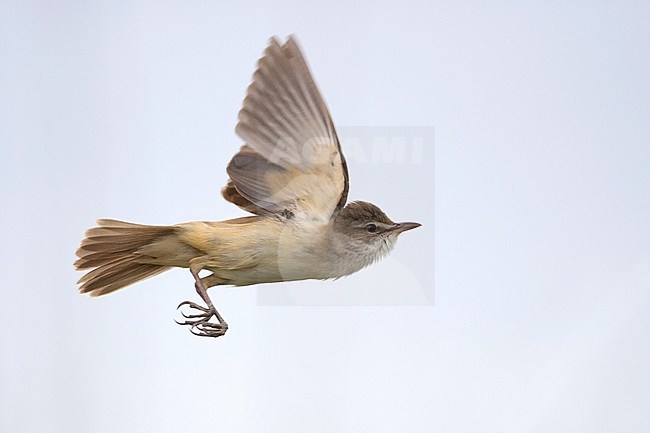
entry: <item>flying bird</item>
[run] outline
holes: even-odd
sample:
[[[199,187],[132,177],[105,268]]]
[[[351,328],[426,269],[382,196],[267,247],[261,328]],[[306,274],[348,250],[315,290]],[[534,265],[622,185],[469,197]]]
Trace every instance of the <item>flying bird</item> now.
[[[294,36],[282,44],[273,37],[259,62],[239,113],[236,133],[246,142],[232,158],[227,167],[228,180],[221,192],[225,199],[253,215],[217,222],[190,222],[167,226],[143,225],[109,219],[99,219],[96,227],[87,230],[77,252],[76,269],[87,271],[78,281],[80,292],[95,296],[105,295],[175,267],[189,268],[195,282],[195,288],[205,305],[187,300],[178,305],[189,312],[179,324],[189,326],[191,333],[206,337],[218,337],[226,333],[228,325],[215,307],[207,292],[208,288],[221,285],[243,286],[271,282],[338,278],[358,271],[388,254],[394,247],[399,234],[421,225],[413,222],[394,223],[379,207],[361,200],[346,204],[349,186],[347,165],[330,115]],[[212,272],[209,276],[199,277],[200,270]]]

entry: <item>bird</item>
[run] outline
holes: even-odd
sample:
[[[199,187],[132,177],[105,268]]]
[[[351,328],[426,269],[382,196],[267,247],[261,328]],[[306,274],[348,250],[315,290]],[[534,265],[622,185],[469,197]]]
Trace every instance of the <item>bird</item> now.
[[[271,38],[258,64],[238,115],[236,132],[244,143],[227,165],[228,181],[221,191],[222,197],[252,215],[217,222],[199,221],[166,226],[144,225],[110,219],[99,219],[96,226],[87,230],[76,252],[75,269],[87,272],[78,280],[79,292],[95,297],[108,294],[176,267],[189,269],[194,279],[195,289],[204,304],[186,300],[179,304],[183,318],[178,324],[187,326],[194,335],[213,338],[223,336],[228,329],[228,324],[215,307],[206,290],[215,286],[246,286],[256,284],[312,279],[317,280],[337,279],[359,271],[385,256],[393,249],[400,234],[422,225],[414,222],[395,223],[376,205],[363,201],[347,202],[349,183],[347,164],[331,117],[295,37],[291,34],[283,44],[275,37]],[[208,271],[209,275],[201,277],[200,271]]]

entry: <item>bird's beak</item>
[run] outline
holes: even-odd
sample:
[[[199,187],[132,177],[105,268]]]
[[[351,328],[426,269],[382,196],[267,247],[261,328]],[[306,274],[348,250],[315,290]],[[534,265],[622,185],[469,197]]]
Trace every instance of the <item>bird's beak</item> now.
[[[392,229],[392,231],[399,233],[413,229],[421,226],[421,224],[420,223],[410,222],[406,222],[402,223],[397,223]]]

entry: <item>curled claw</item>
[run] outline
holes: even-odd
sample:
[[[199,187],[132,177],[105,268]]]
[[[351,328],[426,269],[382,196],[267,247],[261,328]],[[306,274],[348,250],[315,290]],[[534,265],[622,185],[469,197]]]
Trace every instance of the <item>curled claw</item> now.
[[[197,309],[204,312],[205,313],[209,313],[211,312],[210,308],[206,307],[204,307],[191,301],[183,301],[177,306],[177,310],[183,306],[185,305],[189,305],[191,309],[192,308]]]
[[[206,314],[191,314],[187,315],[183,312],[181,312],[181,314],[183,317],[188,319],[201,318],[206,316]]]
[[[191,301],[186,301],[182,302],[178,305],[177,310],[187,305],[190,310],[188,313],[181,311],[183,318],[188,319],[181,322],[177,321],[175,322],[181,325],[185,325],[190,327],[190,332],[195,335],[205,337],[218,337],[224,335],[228,329],[228,325],[216,309],[207,294],[203,280],[199,277],[198,273],[201,269],[193,269],[190,265],[190,269],[195,279],[195,288],[197,292],[206,304],[206,306],[200,305]],[[214,274],[212,277],[206,277],[204,280],[213,281]],[[214,317],[217,323],[209,321]]]
[[[196,314],[187,314],[181,310],[181,315],[186,319],[191,319],[182,321],[175,320],[176,324],[190,326],[190,332],[195,335],[205,337],[211,337],[215,338],[224,335],[228,328],[228,326],[220,317],[214,308],[205,307],[190,301],[186,301],[179,303],[177,310],[186,305],[191,309],[199,312]],[[213,323],[209,321],[213,316],[219,320],[219,323]]]
[[[208,322],[204,322],[192,326],[190,329],[190,332],[195,335],[205,337],[211,337],[215,338],[224,335],[228,328],[227,324],[217,324]]]
[[[184,306],[184,305],[188,305],[190,309],[198,310],[201,313],[197,314],[187,314],[181,310],[181,315],[186,319],[199,319],[197,320],[189,320],[181,322],[175,320],[176,323],[182,325],[188,325],[193,326],[205,321],[209,320],[213,315],[213,313],[210,309],[190,301],[184,301],[177,306],[177,310]]]
[[[207,319],[203,318],[205,319],[189,320],[183,321],[181,322],[177,320],[175,320],[176,323],[180,325],[184,325],[195,326],[201,323],[205,320],[208,320],[209,318]]]

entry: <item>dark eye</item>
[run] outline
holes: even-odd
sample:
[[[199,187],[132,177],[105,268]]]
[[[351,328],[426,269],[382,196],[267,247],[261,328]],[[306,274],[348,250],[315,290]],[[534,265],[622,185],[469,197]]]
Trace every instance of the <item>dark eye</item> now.
[[[377,231],[377,228],[375,224],[368,224],[367,227],[367,231],[373,233]]]

